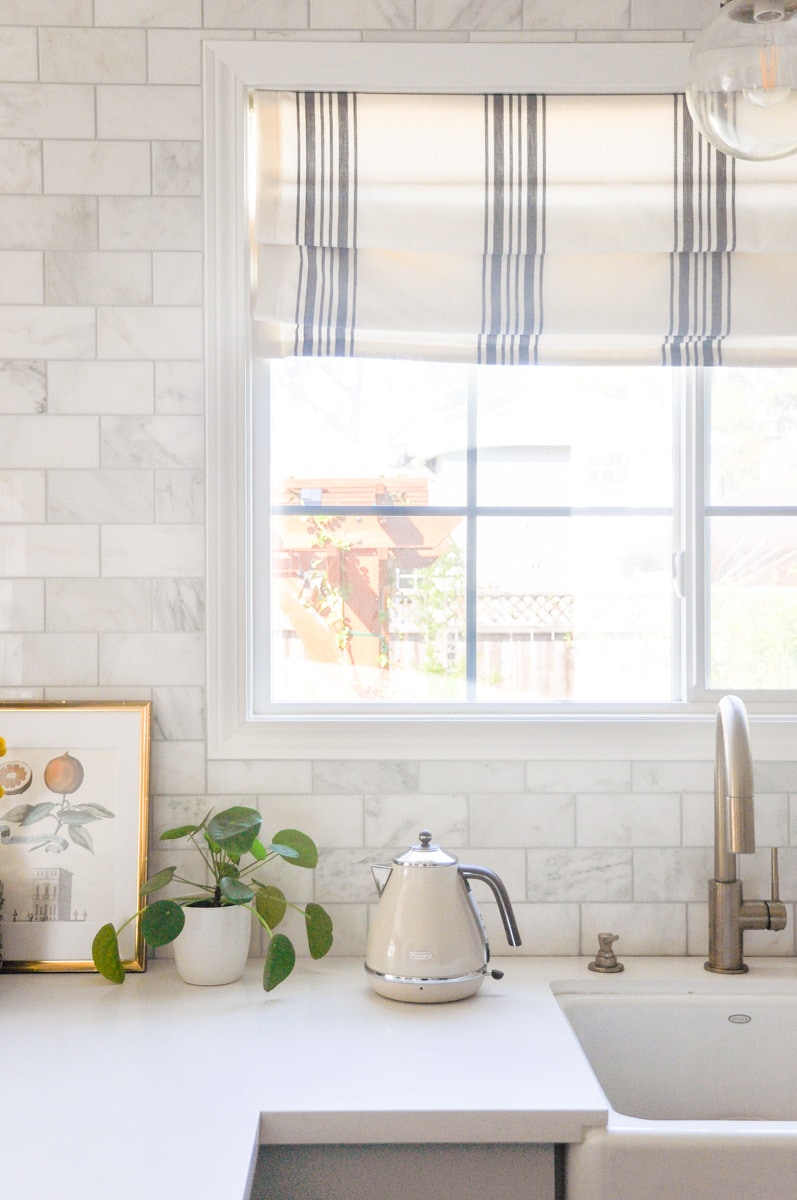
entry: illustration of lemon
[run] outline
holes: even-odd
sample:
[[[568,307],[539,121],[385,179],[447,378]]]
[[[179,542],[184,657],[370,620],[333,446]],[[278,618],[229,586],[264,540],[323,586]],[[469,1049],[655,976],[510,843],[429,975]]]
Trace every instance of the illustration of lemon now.
[[[11,760],[0,765],[0,787],[6,795],[17,795],[23,793],[30,787],[32,780],[32,771],[29,765],[21,761]]]
[[[44,782],[48,789],[61,795],[70,794],[78,790],[84,780],[84,768],[78,759],[65,752],[64,754],[49,761],[44,772]]]

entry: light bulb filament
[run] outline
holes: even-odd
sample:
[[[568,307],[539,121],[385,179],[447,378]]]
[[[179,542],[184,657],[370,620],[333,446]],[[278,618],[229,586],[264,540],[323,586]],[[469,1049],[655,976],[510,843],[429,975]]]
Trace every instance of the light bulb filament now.
[[[760,72],[762,85],[765,90],[772,90],[778,86],[779,63],[779,50],[775,44],[771,43],[759,49],[759,56]]]

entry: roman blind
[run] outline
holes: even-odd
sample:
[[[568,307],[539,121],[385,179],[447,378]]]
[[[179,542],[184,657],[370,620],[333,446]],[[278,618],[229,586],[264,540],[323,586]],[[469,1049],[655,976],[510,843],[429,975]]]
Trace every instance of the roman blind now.
[[[256,91],[252,93],[253,153],[256,187],[253,221],[253,349],[256,356],[357,355],[500,363],[797,364],[797,158],[754,164],[724,157],[695,131],[682,96],[413,95]]]

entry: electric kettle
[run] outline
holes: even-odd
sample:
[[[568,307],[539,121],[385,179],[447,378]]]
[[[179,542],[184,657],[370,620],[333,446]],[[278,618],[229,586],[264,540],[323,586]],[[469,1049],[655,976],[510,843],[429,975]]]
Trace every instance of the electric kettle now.
[[[396,1000],[420,1003],[437,1003],[462,999],[475,993],[484,981],[490,954],[485,929],[468,880],[483,880],[494,892],[510,946],[519,946],[521,942],[512,906],[502,880],[489,868],[458,864],[458,859],[431,842],[432,834],[424,830],[419,833],[419,842],[402,855],[393,858],[391,865],[373,865],[372,870],[380,898],[368,937],[365,966],[370,983],[378,994]]]

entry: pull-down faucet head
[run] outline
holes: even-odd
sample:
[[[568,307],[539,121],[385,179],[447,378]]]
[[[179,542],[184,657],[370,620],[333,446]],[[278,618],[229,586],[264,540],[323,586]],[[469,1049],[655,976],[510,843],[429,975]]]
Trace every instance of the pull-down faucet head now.
[[[715,819],[715,880],[732,881],[737,877],[735,854],[740,853],[751,853],[755,852],[753,768],[746,709],[738,697],[729,694],[721,699],[718,706],[716,722],[715,793],[714,801]]]

